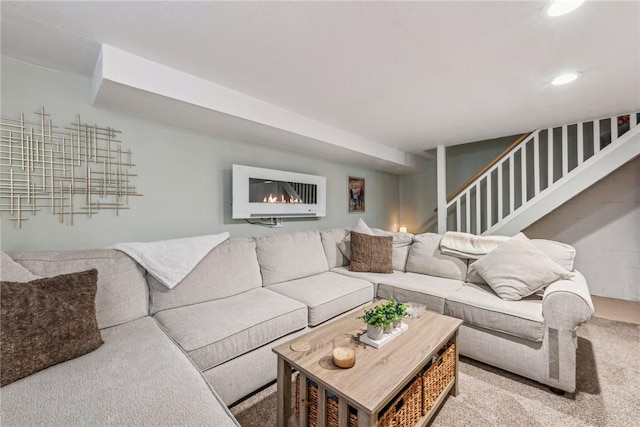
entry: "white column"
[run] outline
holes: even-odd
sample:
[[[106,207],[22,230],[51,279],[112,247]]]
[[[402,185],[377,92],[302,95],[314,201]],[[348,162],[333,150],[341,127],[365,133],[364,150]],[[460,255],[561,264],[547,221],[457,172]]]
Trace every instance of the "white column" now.
[[[447,212],[446,191],[446,147],[442,145],[437,145],[437,195],[438,217],[438,233],[443,235],[446,231]]]

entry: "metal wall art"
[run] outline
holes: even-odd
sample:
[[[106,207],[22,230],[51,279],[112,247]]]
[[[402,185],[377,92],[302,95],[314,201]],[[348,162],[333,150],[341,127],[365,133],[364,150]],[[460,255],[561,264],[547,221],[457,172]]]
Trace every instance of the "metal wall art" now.
[[[21,228],[28,215],[34,215],[45,207],[52,215],[58,215],[60,222],[73,225],[74,215],[86,215],[90,218],[101,210],[113,210],[117,216],[120,210],[129,209],[129,196],[141,196],[131,183],[130,178],[136,176],[129,171],[135,166],[131,161],[131,150],[122,150],[122,142],[116,138],[121,132],[108,127],[104,128],[81,122],[79,115],[76,122],[61,130],[52,124],[52,120],[42,107],[35,122],[26,122],[23,112],[18,119],[0,117],[0,212],[16,223],[17,227]]]

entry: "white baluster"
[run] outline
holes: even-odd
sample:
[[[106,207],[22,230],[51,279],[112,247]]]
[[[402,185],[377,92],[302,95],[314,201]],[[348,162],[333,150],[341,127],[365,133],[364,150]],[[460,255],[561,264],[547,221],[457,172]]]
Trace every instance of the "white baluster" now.
[[[496,221],[496,223],[500,221],[503,217],[503,163],[505,162],[500,162],[497,169],[498,185],[497,197],[498,211]]]
[[[466,203],[465,204],[466,207],[465,218],[466,225],[465,232],[470,233],[471,233],[471,226],[470,228],[471,220],[471,215],[470,211],[471,207],[471,188],[469,187],[465,194]]]
[[[578,166],[582,164],[584,160],[583,158],[584,156],[584,131],[583,126],[584,124],[585,123],[581,122],[577,124],[577,156]]]
[[[521,194],[522,192],[521,199],[521,205],[525,204],[527,200],[527,162],[526,147],[526,143],[523,143],[521,150]]]
[[[548,162],[547,160],[548,167],[548,177],[547,188],[553,184],[554,180],[554,153],[553,134],[553,130],[551,127],[548,131]]]
[[[509,157],[509,209],[508,216],[515,210],[515,199],[514,168],[514,153],[512,152]]]
[[[461,222],[461,195],[459,195],[456,200],[456,231],[462,231]]]
[[[568,173],[568,126],[565,124],[562,128],[562,178]]]
[[[482,231],[481,216],[481,180],[478,180],[476,186],[476,223],[475,234],[481,234]]]
[[[598,119],[593,121],[593,137],[594,155],[598,152],[600,151],[600,120]]]
[[[636,126],[638,124],[637,119],[637,113],[630,113],[630,128],[632,128]]]
[[[491,228],[492,224],[492,180],[491,176],[493,171],[489,171],[487,175],[487,183],[486,200],[487,198],[486,207],[487,229]]]
[[[617,116],[613,116],[615,117],[611,117],[611,126],[610,124],[611,130],[611,142],[618,138],[618,133]]]
[[[540,164],[539,141],[539,131],[534,136],[534,143],[533,141],[534,147],[534,197],[537,196],[540,191]]]

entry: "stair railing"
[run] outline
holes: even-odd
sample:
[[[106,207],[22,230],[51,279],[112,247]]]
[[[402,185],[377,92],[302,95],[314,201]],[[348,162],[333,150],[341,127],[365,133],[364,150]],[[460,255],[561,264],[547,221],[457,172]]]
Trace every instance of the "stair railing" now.
[[[611,117],[545,129],[540,129],[524,135],[451,195],[447,199],[447,230],[461,231],[477,234],[489,234],[516,213],[525,208],[540,194],[549,190],[561,179],[569,175],[586,162],[592,161],[596,155],[640,122],[640,113],[631,113]]]

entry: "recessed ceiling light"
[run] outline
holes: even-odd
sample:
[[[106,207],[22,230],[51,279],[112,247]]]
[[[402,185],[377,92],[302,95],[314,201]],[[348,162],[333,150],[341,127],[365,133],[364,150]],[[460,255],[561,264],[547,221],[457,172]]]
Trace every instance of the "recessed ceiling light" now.
[[[554,17],[561,16],[569,13],[573,11],[579,7],[584,3],[584,0],[553,0],[549,5],[546,10],[547,15]]]
[[[577,79],[582,73],[578,72],[573,72],[575,73],[568,73],[560,75],[553,80],[552,83],[554,85],[563,85],[571,82]]]

